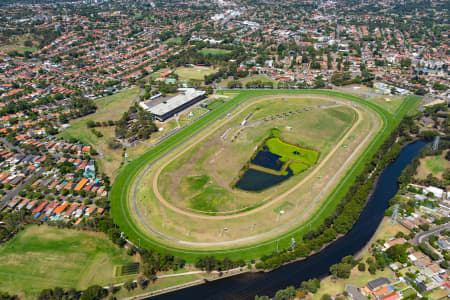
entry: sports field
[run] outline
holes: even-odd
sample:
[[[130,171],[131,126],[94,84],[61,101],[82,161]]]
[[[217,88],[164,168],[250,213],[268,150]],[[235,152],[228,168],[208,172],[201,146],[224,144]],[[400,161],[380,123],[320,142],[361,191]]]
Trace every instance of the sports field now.
[[[433,156],[425,157],[420,160],[420,164],[417,171],[417,178],[421,179],[425,179],[430,173],[435,177],[442,180],[444,172],[450,167],[450,162],[445,159],[446,151],[438,156]]]
[[[179,77],[180,81],[188,81],[192,80],[199,81],[203,81],[205,75],[209,75],[217,71],[210,67],[196,66],[192,66],[194,67],[181,67],[176,69],[175,72]]]
[[[0,290],[10,292],[31,299],[44,288],[52,288],[57,287],[82,289],[94,284],[106,285],[113,283],[122,282],[135,276],[127,276],[118,278],[114,276],[114,269],[116,265],[133,262],[133,258],[127,255],[125,249],[118,247],[111,242],[105,234],[56,228],[43,225],[38,227],[33,225],[20,232],[11,240],[0,247]]]
[[[405,114],[416,106],[418,98],[410,97],[404,100],[398,110],[392,114],[372,102],[351,95],[330,91],[287,90],[283,91],[243,91],[220,107],[143,155],[124,168],[117,178],[111,193],[112,215],[131,240],[140,239],[145,245],[182,256],[191,261],[198,255],[211,254],[221,257],[251,259],[258,258],[275,250],[278,244],[280,248],[289,246],[291,237],[299,240],[304,232],[321,224],[326,216],[332,212],[364,165],[364,161],[375,151]],[[320,151],[319,159],[315,166],[268,190],[266,195],[259,193],[252,195],[247,192],[241,196],[229,186],[230,180],[254,152],[254,147],[266,137],[273,125],[278,123],[282,139],[291,144],[295,144]],[[200,212],[190,206],[194,202],[202,206],[214,204],[217,211],[213,213]],[[171,172],[174,176],[187,163],[193,167],[176,181],[175,177],[165,176]],[[302,109],[309,108],[301,113],[277,119],[277,115]],[[247,117],[249,126],[232,129],[240,124]],[[241,151],[227,152],[234,147]],[[180,194],[178,202],[174,193]],[[238,131],[242,131],[231,141]],[[191,200],[186,195],[195,196]]]
[[[253,76],[249,76],[239,80],[245,88],[245,84],[248,82],[253,81],[260,81],[264,83],[267,82],[272,82],[275,87],[277,85],[277,81],[262,75],[255,75]],[[232,80],[234,80],[231,76],[229,79],[223,80],[218,84],[219,86],[223,87],[227,87],[228,82]]]
[[[220,49],[214,48],[207,48],[200,50],[201,51],[198,51],[204,55],[222,55],[226,54],[231,53],[231,50]]]

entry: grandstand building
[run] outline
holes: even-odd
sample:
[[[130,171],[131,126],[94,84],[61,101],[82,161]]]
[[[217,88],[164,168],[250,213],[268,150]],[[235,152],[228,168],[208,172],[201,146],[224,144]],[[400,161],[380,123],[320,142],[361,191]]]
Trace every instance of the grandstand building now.
[[[141,101],[139,105],[145,110],[149,112],[159,121],[163,122],[177,113],[187,108],[205,98],[205,92],[197,90],[193,88],[181,88],[177,90],[181,93],[171,98],[162,97],[155,99],[151,99],[147,101],[142,102]]]

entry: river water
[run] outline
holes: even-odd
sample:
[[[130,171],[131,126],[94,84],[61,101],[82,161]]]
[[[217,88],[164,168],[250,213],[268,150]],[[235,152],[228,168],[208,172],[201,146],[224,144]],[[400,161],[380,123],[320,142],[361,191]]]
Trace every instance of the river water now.
[[[418,141],[404,147],[396,161],[386,167],[381,174],[373,192],[354,227],[344,236],[319,253],[304,260],[292,263],[277,269],[271,272],[247,273],[168,293],[150,298],[159,300],[180,299],[254,299],[255,295],[265,295],[272,296],[279,290],[291,285],[298,287],[301,282],[313,278],[319,278],[329,275],[330,266],[340,261],[344,256],[357,254],[367,244],[375,232],[382,219],[391,199],[398,192],[397,180],[403,170],[427,143]]]

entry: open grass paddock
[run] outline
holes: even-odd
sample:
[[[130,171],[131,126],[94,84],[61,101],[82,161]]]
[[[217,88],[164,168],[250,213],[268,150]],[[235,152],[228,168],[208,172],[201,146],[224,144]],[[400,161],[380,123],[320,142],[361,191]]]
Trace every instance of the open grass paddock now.
[[[129,110],[128,109],[138,97],[139,93],[138,87],[121,91],[113,95],[96,99],[97,109],[95,113],[74,120],[70,122],[71,127],[63,131],[61,135],[64,139],[76,138],[84,143],[92,145],[100,154],[98,161],[100,172],[104,172],[109,176],[114,178],[122,160],[122,149],[115,150],[108,148],[108,142],[115,137],[114,126],[102,127],[94,128],[103,134],[103,137],[97,137],[91,130],[87,128],[87,122],[91,120],[100,122],[112,120],[115,121],[119,120],[124,112]],[[141,155],[148,147],[141,147],[142,148]]]
[[[314,228],[320,225],[342,199],[369,157],[375,152],[406,113],[414,109],[418,101],[418,97],[407,97],[395,112],[391,113],[372,102],[364,100],[352,95],[337,92],[321,90],[243,90],[215,110],[196,122],[164,141],[124,167],[116,179],[110,196],[113,217],[121,228],[132,241],[140,240],[142,245],[181,256],[192,262],[197,256],[207,254],[223,257],[250,259],[258,258],[275,250],[278,243],[280,248],[288,247],[292,236],[298,241],[310,227]],[[357,116],[340,111],[332,113],[336,119],[346,120],[350,117],[353,121],[342,132],[334,134],[335,143],[322,140],[318,147],[310,147],[321,151],[317,166],[298,175],[297,180],[286,181],[285,191],[294,188],[295,193],[287,194],[281,191],[280,200],[272,204],[268,202],[245,211],[223,215],[205,215],[169,204],[156,201],[154,190],[139,192],[138,178],[145,177],[148,170],[154,171],[159,168],[155,164],[164,164],[170,160],[182,149],[195,149],[196,143],[207,141],[209,137],[216,136],[215,131],[227,130],[227,121],[240,123],[252,104],[259,101],[262,106],[251,118],[256,120],[263,115],[264,105],[274,114],[278,112],[264,99],[284,99],[285,96],[323,101],[339,101],[340,105],[332,109],[342,108],[357,112]],[[300,206],[295,192],[309,194],[310,203],[314,195],[319,195],[318,200],[299,221],[294,222],[295,209]],[[206,186],[212,181],[213,192],[219,195],[223,195],[212,176],[204,177],[200,174],[192,174],[187,190]],[[316,122],[311,122],[311,128],[318,130],[327,125],[327,119],[316,118]],[[273,230],[277,230],[266,236],[245,241],[245,236],[259,235],[268,230],[270,225]],[[276,212],[278,207],[283,207],[283,203],[291,203],[285,205],[288,212],[278,219]],[[316,175],[310,178],[310,184],[295,186],[312,172]],[[264,222],[259,226],[251,226],[251,218]],[[321,182],[326,180],[337,182],[330,187]],[[239,229],[242,222],[248,227],[244,231]],[[342,160],[346,156],[344,167],[341,170]],[[196,231],[206,227],[209,232]],[[340,175],[333,177],[333,169]],[[233,242],[235,238],[240,238],[242,242]],[[300,140],[292,142],[303,146]],[[231,114],[230,121],[226,116],[227,112]],[[196,162],[201,165],[201,157]],[[290,133],[286,129],[285,136]],[[169,241],[164,235],[171,237]],[[321,136],[316,136],[316,142]],[[332,153],[328,158],[327,152]],[[132,201],[135,194],[136,201]],[[205,153],[210,156],[215,154]]]
[[[115,266],[133,262],[133,258],[127,255],[125,250],[114,245],[105,234],[49,227],[45,225],[39,226],[32,225],[27,227],[4,245],[0,246],[0,290],[16,294],[28,299],[34,298],[43,289],[56,287],[84,289],[93,284],[99,284],[106,285],[127,280],[130,276],[115,278],[114,273]]]
[[[22,35],[16,35],[9,37],[9,39],[0,43],[0,51],[7,53],[11,51],[16,51],[20,54],[24,54],[27,51],[32,52],[36,51],[39,44],[39,41],[36,40],[36,36],[32,34],[24,34]],[[28,47],[24,46],[24,42],[28,40],[32,42],[32,46]]]

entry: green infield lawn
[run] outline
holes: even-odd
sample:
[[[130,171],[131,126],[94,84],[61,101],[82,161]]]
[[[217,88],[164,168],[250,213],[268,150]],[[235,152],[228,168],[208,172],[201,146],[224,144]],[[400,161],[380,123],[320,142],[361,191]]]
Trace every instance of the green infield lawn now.
[[[289,167],[292,171],[294,175],[297,174],[298,174],[309,168],[309,166],[303,163],[299,162],[293,162],[289,164]]]
[[[270,151],[271,152],[280,156],[282,161],[285,161],[290,159],[298,161],[308,163],[306,164],[312,165],[316,163],[318,158],[318,152],[313,150],[300,147],[283,142],[280,138],[271,138],[266,141],[266,144]]]
[[[116,265],[124,264],[133,262],[133,258],[127,255],[125,249],[116,247],[105,234],[65,229],[59,229],[54,227],[30,225],[5,244],[0,247],[0,290],[10,292],[30,299],[43,289],[57,287],[83,289],[93,284],[107,285],[114,282],[122,282],[135,276],[114,277],[114,269]]]
[[[281,249],[289,247],[293,236],[298,241],[311,228],[316,228],[322,224],[326,217],[330,215],[343,198],[357,177],[364,168],[365,164],[403,118],[407,114],[415,108],[421,98],[412,96],[406,97],[395,113],[391,113],[374,103],[349,94],[325,90],[242,90],[233,98],[217,108],[198,121],[187,127],[125,166],[117,177],[110,193],[111,211],[115,221],[130,240],[136,242],[140,240],[142,245],[165,253],[169,253],[183,257],[189,262],[195,261],[196,257],[204,255],[214,255],[219,258],[227,257],[248,260],[259,258],[263,255],[276,251],[278,244]],[[133,218],[127,207],[127,199],[133,179],[141,169],[154,160],[190,138],[194,137],[202,129],[211,125],[214,121],[232,111],[239,103],[252,97],[279,94],[314,94],[337,97],[363,105],[375,112],[380,116],[383,122],[382,127],[352,166],[345,174],[342,179],[310,219],[300,226],[275,238],[254,244],[230,249],[218,250],[213,251],[182,249],[170,246],[154,240],[145,235],[134,222]]]

